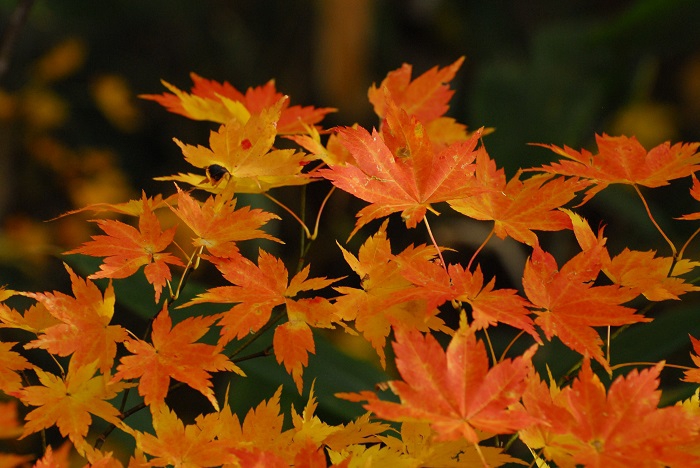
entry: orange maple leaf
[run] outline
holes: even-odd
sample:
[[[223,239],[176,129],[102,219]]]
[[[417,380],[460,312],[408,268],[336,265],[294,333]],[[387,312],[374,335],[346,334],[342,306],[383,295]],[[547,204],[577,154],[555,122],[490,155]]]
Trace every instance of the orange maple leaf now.
[[[42,457],[36,461],[32,468],[65,468],[70,467],[70,457],[72,449],[72,445],[70,441],[66,441],[55,451],[49,444],[47,447]]]
[[[586,192],[583,204],[609,185],[615,183],[646,186],[652,188],[668,185],[670,180],[689,176],[700,169],[700,154],[696,154],[700,143],[683,144],[678,143],[671,146],[668,142],[658,145],[647,152],[635,137],[618,136],[614,137],[605,134],[601,136],[595,135],[599,152],[595,155],[584,149],[579,152],[568,147],[561,148],[554,145],[541,145],[568,159],[545,166],[538,170],[556,174],[590,179],[595,185]]]
[[[541,339],[535,330],[533,321],[530,317],[532,304],[520,296],[517,290],[501,288],[495,290],[495,277],[490,280],[488,284],[484,284],[484,276],[479,265],[472,272],[457,264],[448,264],[447,271],[441,266],[433,262],[402,262],[401,275],[426,292],[426,297],[435,296],[435,303],[439,305],[447,301],[458,301],[469,304],[472,309],[473,320],[472,327],[478,330],[500,323],[507,324],[530,334],[541,345]]]
[[[409,114],[414,115],[422,122],[427,123],[445,114],[449,108],[448,104],[454,93],[450,88],[448,83],[452,80],[464,61],[463,56],[452,64],[441,69],[436,66],[411,81],[412,68],[410,64],[405,63],[398,69],[388,73],[386,77],[377,88],[373,83],[368,92],[368,97],[374,108],[375,113],[383,119],[389,113],[388,108],[392,105],[386,101],[385,89],[390,91],[392,99]]]
[[[321,297],[293,299],[299,292],[322,289],[334,283],[338,279],[308,278],[310,268],[309,264],[290,280],[283,261],[260,249],[257,265],[244,257],[225,259],[210,258],[228,281],[234,285],[212,288],[180,307],[201,303],[237,303],[220,319],[222,342],[228,342],[235,338],[239,339],[260,329],[270,318],[273,308],[285,304],[288,322],[276,328],[273,339],[273,346],[278,363],[283,363],[286,369],[292,376],[300,392],[302,384],[301,378],[303,369],[308,363],[308,354],[316,351],[310,327],[333,328],[333,324],[341,321],[335,309],[327,299]]]
[[[149,466],[204,467],[213,467],[236,463],[236,458],[222,441],[215,439],[219,435],[215,430],[214,426],[198,424],[185,425],[170,408],[165,405],[159,405],[151,408],[153,419],[153,425],[156,435],[146,433],[136,432],[135,436],[137,447],[144,452],[155,457],[149,461]]]
[[[484,344],[476,339],[474,332],[466,323],[466,317],[462,315],[460,327],[453,337],[445,352],[433,335],[397,328],[394,346],[397,367],[404,381],[391,381],[389,387],[400,397],[401,403],[380,400],[375,393],[366,391],[359,394],[336,394],[340,397],[356,401],[366,400],[364,407],[383,419],[398,421],[419,421],[428,422],[436,433],[438,440],[454,440],[462,438],[473,444],[478,444],[480,439],[477,430],[495,434],[511,433],[533,423],[533,418],[513,406],[520,399],[537,345],[533,345],[529,350],[512,360],[505,360],[489,369],[489,361]]]
[[[142,211],[139,217],[139,229],[116,220],[99,220],[95,221],[106,235],[92,236],[92,241],[85,242],[81,247],[66,252],[66,254],[82,254],[97,257],[105,257],[99,272],[89,275],[88,279],[107,278],[125,278],[134,274],[141,266],[145,265],[144,273],[149,283],[153,285],[155,293],[155,302],[159,301],[162,289],[172,278],[168,264],[184,266],[180,259],[164,251],[172,242],[175,234],[176,226],[163,231],[161,225],[153,210],[153,201],[142,195]]]
[[[637,251],[626,248],[612,259],[606,249],[600,250],[602,270],[613,283],[631,289],[644,296],[651,301],[660,301],[672,299],[679,299],[679,296],[688,292],[700,290],[700,288],[684,280],[681,276],[700,266],[700,262],[692,261],[685,259],[674,259],[670,257],[656,257],[656,251]],[[574,232],[581,248],[585,250],[594,247],[596,243],[605,241],[602,227],[596,237],[585,218],[568,210],[562,209],[571,219]]]
[[[552,231],[571,229],[571,221],[567,215],[558,209],[576,197],[576,192],[588,186],[590,182],[573,178],[562,178],[552,179],[553,175],[540,175],[521,181],[519,171],[507,184],[503,169],[497,169],[495,163],[481,147],[476,156],[476,178],[478,182],[492,190],[474,196],[448,201],[451,208],[469,217],[479,220],[491,220],[495,222],[494,232],[501,240],[508,236],[519,242],[532,246],[538,243],[538,239],[533,230]]]
[[[274,187],[306,184],[313,180],[301,172],[304,166],[311,160],[305,153],[290,149],[272,149],[278,130],[278,122],[285,100],[283,99],[243,122],[236,120],[228,122],[221,126],[218,131],[212,131],[210,135],[210,147],[188,145],[176,139],[174,140],[181,149],[186,161],[204,172],[215,166],[221,173],[220,177],[213,180],[201,174],[181,174],[174,176],[156,178],[158,180],[169,180],[182,181],[208,191],[219,192],[222,186],[234,185],[237,193],[263,193]]]
[[[236,414],[232,412],[227,400],[219,413],[206,415],[199,417],[197,422],[200,427],[211,426],[217,434],[219,439],[225,443],[231,448],[250,449],[257,448],[263,451],[270,452],[284,453],[291,444],[293,435],[291,431],[283,431],[284,418],[280,408],[280,398],[282,389],[281,385],[269,400],[260,402],[257,407],[249,409],[242,423]]]
[[[28,369],[32,367],[30,363],[22,356],[11,349],[18,343],[0,341],[0,391],[10,394],[19,390],[22,386],[22,377],[15,371]]]
[[[118,325],[109,325],[114,314],[115,296],[111,282],[107,287],[103,296],[98,287],[92,281],[79,278],[71,268],[64,265],[70,276],[74,298],[58,291],[51,293],[23,293],[27,296],[35,299],[45,306],[49,313],[61,322],[43,329],[37,339],[27,344],[24,348],[40,348],[60,356],[72,355],[71,361],[75,367],[82,367],[96,360],[99,371],[107,374],[112,368],[116,351],[116,344],[127,338],[127,330]]]
[[[379,230],[361,246],[357,257],[339,245],[346,262],[361,279],[361,288],[342,286],[333,288],[342,295],[336,297],[334,304],[340,316],[346,321],[355,321],[355,327],[373,347],[379,356],[382,367],[386,365],[384,349],[392,325],[400,325],[422,331],[435,330],[447,331],[444,322],[436,316],[440,311],[436,308],[446,300],[443,293],[427,288],[419,288],[403,276],[404,265],[409,264],[418,270],[423,268],[432,271],[430,264],[436,258],[436,249],[432,246],[410,246],[397,255],[392,254],[391,245],[386,232],[388,220],[382,223]]]
[[[36,303],[31,306],[22,314],[16,310],[11,308],[4,304],[0,304],[0,328],[15,328],[25,330],[35,334],[38,334],[47,328],[62,322],[52,315],[42,303]]]
[[[700,182],[693,172],[692,177],[693,184],[690,190],[690,194],[696,201],[700,201]],[[700,219],[700,212],[694,212],[696,213],[687,214],[675,219],[691,220],[695,220]]]
[[[375,130],[370,134],[365,128],[344,127],[338,130],[339,140],[353,156],[351,163],[339,165],[329,164],[329,169],[318,170],[317,174],[330,180],[334,185],[370,203],[357,214],[358,219],[351,238],[364,224],[399,211],[408,228],[415,227],[424,217],[427,210],[435,211],[430,204],[475,195],[485,191],[476,181],[473,175],[477,143],[481,135],[480,131],[475,132],[468,140],[456,142],[441,150],[434,148],[422,123],[388,99],[386,123],[381,134]]]
[[[221,353],[221,347],[202,343],[194,343],[206,333],[218,318],[217,315],[202,317],[189,317],[173,326],[166,305],[153,322],[150,343],[134,338],[130,338],[124,341],[124,345],[132,355],[122,357],[113,380],[139,378],[138,390],[147,405],[158,405],[164,402],[171,378],[187,384],[204,395],[218,411],[219,407],[213,392],[210,372],[228,370],[245,376],[242,370]]]
[[[113,204],[109,203],[97,203],[88,205],[82,208],[76,209],[62,214],[54,219],[57,219],[74,214],[89,211],[96,213],[105,212],[109,212],[133,216],[140,216],[144,211],[144,206],[143,198],[130,200],[126,202]],[[157,194],[153,197],[148,199],[148,208],[153,211],[159,208],[166,207],[175,202],[178,195],[174,194],[166,198],[161,194]]]
[[[444,467],[479,466],[499,467],[511,463],[519,463],[523,465],[523,461],[509,456],[503,448],[486,446],[476,447],[463,439],[458,440],[440,441],[436,440],[436,435],[427,422],[403,422],[401,425],[400,438],[389,436],[380,436],[379,438],[386,446],[403,455],[410,456],[418,466]]]
[[[68,436],[79,450],[85,445],[84,440],[92,421],[90,414],[97,416],[127,432],[131,431],[121,420],[119,411],[108,402],[124,389],[131,386],[124,382],[110,382],[110,375],[95,375],[97,368],[97,361],[79,366],[71,359],[67,374],[63,379],[38,368],[34,369],[42,385],[28,386],[18,392],[18,396],[23,403],[39,407],[26,414],[23,438],[31,434],[56,425],[63,436]]]
[[[641,466],[694,466],[700,460],[697,455],[684,451],[684,446],[696,440],[700,421],[693,417],[680,406],[658,408],[661,393],[658,389],[660,372],[664,363],[640,371],[634,370],[626,376],[617,378],[607,391],[598,377],[592,372],[589,359],[585,359],[581,370],[571,386],[561,389],[555,386],[548,388],[534,373],[530,376],[527,388],[523,395],[523,403],[526,410],[541,422],[520,431],[520,438],[533,449],[544,448],[544,455],[559,466],[589,466],[612,467]]]
[[[178,188],[178,205],[174,212],[196,235],[192,242],[195,247],[205,248],[213,255],[220,257],[236,256],[238,252],[235,242],[259,238],[281,242],[276,238],[258,229],[273,219],[280,219],[277,215],[258,209],[252,209],[246,207],[236,210],[236,200],[230,191],[225,191],[218,195],[208,197],[206,201],[201,204],[187,193]]]
[[[263,110],[280,101],[285,96],[276,90],[274,80],[270,80],[264,85],[248,89],[244,95],[228,82],[221,83],[190,73],[193,83],[192,94],[188,94],[165,82],[162,83],[173,93],[164,93],[160,95],[143,95],[139,97],[156,101],[170,111],[195,120],[208,120],[225,124],[233,118],[243,118],[247,116],[260,114]],[[287,100],[283,108],[278,127],[279,133],[291,133],[304,132],[306,126],[310,126],[320,122],[326,115],[337,110],[332,108],[315,108],[311,106],[303,107],[298,105],[290,107]]]
[[[537,315],[535,321],[544,331],[548,340],[557,335],[564,344],[583,355],[591,356],[608,370],[610,369],[601,349],[603,342],[593,326],[616,326],[651,320],[639,315],[635,315],[635,309],[621,305],[637,296],[636,291],[616,285],[593,286],[592,282],[597,278],[601,268],[600,251],[605,247],[600,243],[589,249],[582,251],[559,268],[553,256],[536,245],[530,258],[526,264],[523,277],[523,286],[526,294],[532,304],[538,308],[534,311]]]
[[[691,369],[685,371],[683,381],[689,382],[700,383],[700,340],[696,339],[691,335],[689,335],[695,354],[691,354],[691,358],[698,369]]]

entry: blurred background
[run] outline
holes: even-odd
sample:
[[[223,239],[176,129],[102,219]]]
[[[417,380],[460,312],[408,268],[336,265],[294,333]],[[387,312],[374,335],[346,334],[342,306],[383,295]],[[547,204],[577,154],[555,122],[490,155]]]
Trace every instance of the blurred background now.
[[[25,2],[29,14],[18,28],[11,27],[11,16],[20,1],[0,0],[0,20],[4,35],[16,33],[9,50],[4,51],[0,85],[0,282],[10,282],[6,275],[31,271],[32,281],[42,281],[44,246],[71,247],[84,238],[84,224],[66,220],[43,223],[66,211],[99,201],[118,202],[137,195],[143,187],[149,194],[164,188],[151,178],[185,169],[173,136],[189,143],[206,143],[210,125],[169,114],[153,102],[136,99],[137,94],[162,92],[161,79],[188,90],[190,71],[244,89],[275,79],[279,90],[290,95],[293,104],[337,107],[339,111],[323,122],[327,126],[357,122],[369,127],[377,123],[365,96],[368,87],[405,62],[413,64],[416,75],[435,65],[446,66],[462,55],[468,58],[451,86],[457,90],[450,114],[473,128],[484,125],[497,129],[485,142],[492,156],[512,175],[518,167],[540,165],[552,156],[546,149],[526,146],[530,141],[589,148],[595,133],[634,134],[647,148],[666,140],[695,141],[700,133],[700,5],[693,0],[559,1],[358,0],[350,3],[339,0],[300,0],[292,2],[257,0],[155,0],[147,2],[125,0],[97,4],[87,0]]]
[[[191,72],[244,89],[275,79],[278,90],[291,96],[291,103],[340,109],[322,123],[327,127],[358,122],[367,127],[378,124],[366,97],[368,87],[405,62],[413,64],[415,76],[436,65],[445,66],[466,55],[466,61],[454,81],[450,115],[472,128],[487,126],[497,130],[484,141],[492,157],[512,176],[519,167],[538,166],[553,159],[552,152],[526,143],[539,142],[594,150],[595,133],[635,135],[648,149],[664,141],[700,141],[700,3],[694,0],[484,1],[442,0],[282,0],[122,0],[115,2],[80,0],[19,2],[0,0],[0,26],[5,42],[0,70],[0,282],[18,290],[65,289],[67,279],[59,253],[88,239],[93,228],[81,214],[47,222],[65,212],[96,202],[117,203],[146,194],[173,193],[172,186],[152,178],[188,169],[172,137],[190,144],[207,144],[212,125],[171,114],[153,102],[138,99],[136,95],[162,93],[161,78],[188,91]],[[688,364],[688,333],[700,335],[699,304],[692,298],[681,304],[663,304],[652,309],[662,327],[653,336],[641,326],[620,338],[618,361],[671,358]],[[631,189],[613,186],[582,209],[594,228],[606,222],[611,253],[616,254],[626,245],[638,250],[659,249],[659,255],[670,255]],[[337,259],[336,238],[343,242],[361,203],[340,196],[333,199],[334,216],[324,219],[327,240],[319,242],[312,273],[338,276],[324,251]],[[699,210],[686,192],[647,191],[652,209],[672,239],[680,246],[696,226],[670,218]],[[519,287],[517,274],[529,252],[517,244],[495,240],[480,259],[503,286]],[[467,223],[444,209],[436,233],[442,244],[471,250],[480,244],[491,225]],[[572,235],[542,236],[544,244],[564,258],[576,249]],[[15,28],[12,18],[20,4],[29,7],[26,19]],[[554,375],[574,362],[563,358]],[[688,249],[692,259],[700,257],[698,245]],[[408,241],[427,241],[418,231]],[[689,392],[679,387],[669,398]],[[347,211],[346,221],[334,214]],[[674,382],[680,374],[668,374]]]

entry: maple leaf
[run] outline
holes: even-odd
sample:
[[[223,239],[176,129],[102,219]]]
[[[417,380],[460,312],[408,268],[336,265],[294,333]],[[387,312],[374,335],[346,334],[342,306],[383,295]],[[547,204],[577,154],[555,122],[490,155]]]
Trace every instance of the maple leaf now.
[[[26,414],[22,438],[46,428],[56,425],[64,437],[68,436],[78,449],[82,447],[92,421],[91,414],[97,416],[127,432],[131,431],[121,420],[119,411],[108,402],[124,389],[131,386],[124,382],[110,382],[110,375],[95,375],[98,365],[97,361],[80,365],[71,360],[67,374],[64,379],[46,372],[39,368],[34,368],[41,385],[23,387],[17,395],[24,404],[39,407]]]
[[[276,90],[274,80],[270,80],[264,85],[248,89],[244,95],[228,82],[221,83],[201,77],[194,73],[189,74],[194,84],[191,94],[186,93],[167,83],[162,82],[172,93],[164,93],[160,95],[143,95],[139,97],[156,101],[170,111],[195,120],[208,120],[221,123],[225,123],[232,119],[244,119],[252,115],[256,115],[279,101],[285,96]],[[320,122],[327,114],[337,110],[333,108],[315,108],[311,106],[290,106],[287,101],[282,109],[278,128],[280,133],[292,133],[303,132],[306,126],[310,126]]]
[[[61,321],[51,315],[45,306],[41,303],[36,303],[31,306],[22,314],[16,310],[11,308],[4,304],[0,304],[0,328],[15,328],[25,330],[35,334],[38,334],[51,326],[61,323]]]
[[[522,355],[512,360],[505,360],[490,368],[484,344],[476,339],[474,332],[466,323],[466,316],[462,314],[460,328],[454,335],[445,352],[434,336],[411,330],[407,331],[397,327],[394,348],[397,368],[404,381],[391,381],[389,387],[399,396],[401,403],[382,401],[372,392],[363,392],[359,394],[337,394],[337,396],[355,401],[367,400],[365,408],[381,418],[396,421],[428,421],[437,435],[437,440],[456,440],[462,438],[473,444],[479,444],[477,430],[495,434],[511,433],[532,423],[533,419],[520,410],[510,407],[518,402],[526,384],[525,378],[531,366],[531,359],[538,345],[534,345]]]
[[[402,274],[403,269],[402,265],[409,264],[422,268],[430,269],[430,263],[436,256],[436,251],[433,246],[407,247],[401,254],[393,255],[386,231],[388,220],[382,223],[379,230],[361,246],[357,258],[339,245],[346,261],[361,280],[361,289],[343,286],[333,288],[340,294],[333,304],[344,321],[355,321],[355,327],[373,347],[379,356],[382,367],[386,365],[384,349],[392,325],[400,325],[423,331],[434,330],[447,331],[444,322],[437,317],[439,305],[446,300],[444,296],[427,288],[418,288]]]
[[[140,216],[144,211],[144,203],[143,198],[130,200],[126,202],[113,204],[109,203],[99,203],[91,204],[82,208],[69,211],[58,216],[57,219],[74,214],[89,211],[96,213],[105,212],[109,212],[133,216]],[[176,193],[164,199],[162,194],[157,194],[153,197],[147,198],[148,202],[147,205],[152,212],[157,209],[169,206],[176,201]]]
[[[245,375],[242,370],[221,353],[221,347],[197,342],[210,328],[217,319],[218,315],[202,317],[188,317],[174,326],[165,304],[163,309],[153,322],[150,343],[134,338],[130,338],[124,341],[124,346],[133,354],[122,357],[113,380],[139,378],[138,390],[147,405],[162,404],[168,392],[169,383],[171,378],[187,384],[204,395],[218,411],[219,407],[213,392],[210,371],[233,371],[240,375]]]
[[[199,417],[197,420],[198,426],[211,425],[218,435],[218,439],[225,443],[228,447],[248,450],[256,448],[264,452],[280,453],[284,454],[292,441],[292,433],[288,431],[283,431],[284,417],[281,413],[280,404],[280,399],[282,387],[280,386],[269,400],[260,402],[257,407],[249,409],[242,423],[240,421],[237,415],[232,412],[227,399],[223,409],[217,414],[212,414]]]
[[[503,449],[495,447],[479,447],[479,453],[474,446],[463,439],[447,441],[437,441],[435,433],[427,422],[402,422],[400,433],[401,439],[390,436],[380,436],[381,441],[387,446],[416,460],[418,466],[432,466],[449,467],[478,466],[482,465],[484,459],[489,467],[496,467],[511,463],[527,464],[506,454]]]
[[[612,259],[606,249],[600,250],[600,258],[602,265],[602,270],[613,283],[627,288],[645,296],[649,301],[659,301],[671,299],[679,299],[679,296],[688,292],[700,290],[697,286],[687,282],[679,276],[687,273],[699,266],[700,262],[691,261],[686,259],[675,259],[668,257],[656,257],[656,251],[637,251],[626,248]],[[593,247],[596,243],[605,241],[602,228],[596,236],[585,219],[579,215],[568,210],[561,210],[568,215],[572,221],[574,232],[581,248],[585,250]]]
[[[544,448],[545,456],[561,466],[603,466],[607,467],[648,466],[691,466],[700,461],[697,455],[683,452],[683,445],[695,440],[700,421],[692,417],[679,406],[658,408],[661,393],[658,389],[660,373],[663,363],[642,371],[634,370],[624,377],[618,377],[612,384],[607,392],[599,378],[592,372],[589,359],[585,359],[581,370],[571,386],[561,389],[554,386],[550,389],[534,374],[530,376],[527,388],[523,395],[523,403],[526,410],[542,422],[520,431],[520,437],[531,448]]]
[[[339,140],[351,154],[353,162],[342,165],[329,164],[329,169],[318,170],[317,174],[332,181],[335,186],[364,200],[371,203],[357,214],[358,220],[350,237],[370,221],[399,211],[408,228],[415,227],[424,217],[427,210],[435,211],[430,204],[479,194],[486,190],[477,184],[473,176],[476,145],[481,135],[480,131],[475,132],[468,140],[456,142],[441,150],[434,148],[422,123],[389,100],[386,122],[381,134],[375,130],[370,134],[366,129],[346,127],[338,129]]]
[[[672,145],[668,142],[658,145],[647,152],[635,137],[619,136],[615,137],[604,134],[595,136],[599,152],[595,155],[586,150],[577,151],[567,147],[561,148],[554,145],[541,145],[566,158],[539,169],[545,172],[567,176],[573,176],[590,179],[595,185],[587,191],[583,203],[587,202],[596,194],[611,184],[617,183],[644,186],[652,188],[668,185],[670,180],[689,176],[700,168],[700,155],[696,152],[700,143],[683,144],[679,143]]]
[[[571,228],[571,222],[568,216],[557,209],[573,199],[578,191],[588,186],[590,182],[571,178],[559,178],[552,180],[553,175],[540,175],[521,181],[519,171],[507,184],[503,169],[497,169],[495,163],[481,147],[477,153],[475,175],[478,182],[492,190],[466,198],[448,201],[451,208],[473,219],[495,221],[494,232],[499,238],[503,239],[509,236],[517,241],[532,246],[538,243],[538,239],[533,230],[556,231]]]
[[[603,343],[598,333],[592,326],[616,326],[651,320],[635,314],[635,309],[620,305],[638,296],[635,291],[615,285],[593,286],[592,281],[596,280],[601,268],[600,251],[604,246],[600,243],[590,249],[582,251],[559,268],[553,256],[536,245],[530,258],[526,264],[523,277],[523,287],[527,296],[532,304],[539,309],[534,311],[537,315],[535,321],[544,331],[547,339],[557,336],[567,346],[583,355],[591,356],[609,371],[609,365],[603,355],[601,347]]]
[[[92,281],[83,279],[76,275],[68,265],[64,265],[70,276],[74,298],[58,291],[51,293],[23,293],[44,305],[49,313],[61,322],[43,329],[37,339],[27,344],[24,348],[39,348],[60,356],[72,355],[71,362],[77,367],[84,366],[96,360],[98,368],[102,373],[108,373],[112,368],[116,351],[116,344],[127,338],[127,331],[119,325],[109,325],[114,314],[115,296],[111,282],[107,287],[103,295],[99,289]]]
[[[700,201],[700,182],[693,172],[692,177],[693,184],[690,190],[690,194],[696,201]],[[690,220],[695,220],[700,219],[700,212],[694,212],[696,213],[687,214],[675,219]]]
[[[402,276],[425,292],[425,298],[431,298],[431,304],[438,306],[447,301],[457,301],[470,304],[474,321],[471,325],[476,329],[483,329],[501,322],[527,332],[540,344],[541,340],[534,328],[534,323],[529,316],[532,312],[527,308],[532,305],[519,295],[517,290],[511,289],[495,289],[495,276],[485,285],[483,274],[478,264],[473,273],[458,264],[449,264],[447,269],[434,262],[425,262],[419,256],[408,259],[396,258],[401,267],[400,271]]]
[[[368,92],[369,101],[373,104],[375,113],[381,118],[386,117],[390,112],[391,103],[387,102],[385,89],[389,91],[394,102],[409,114],[416,116],[422,123],[427,123],[444,115],[449,108],[448,104],[455,92],[449,88],[448,83],[452,80],[464,61],[463,56],[452,64],[441,69],[436,66],[411,81],[412,68],[410,64],[405,63],[398,69],[388,73],[386,77],[377,88],[373,83]]]
[[[340,322],[335,309],[327,299],[319,297],[306,299],[293,299],[299,292],[322,289],[334,283],[337,279],[309,278],[310,268],[309,264],[290,280],[287,269],[281,260],[260,249],[257,265],[244,257],[225,259],[210,258],[223,275],[234,286],[224,286],[212,288],[182,306],[184,307],[200,303],[236,303],[220,320],[222,341],[228,342],[235,338],[239,339],[260,329],[270,318],[273,308],[285,304],[288,322],[276,328],[273,338],[273,346],[278,363],[284,364],[285,368],[292,376],[300,392],[302,385],[301,377],[303,369],[308,363],[308,354],[316,351],[310,326],[324,328],[333,328],[333,324]]]
[[[66,254],[82,254],[97,257],[105,257],[99,272],[89,275],[88,279],[107,278],[125,278],[134,274],[141,266],[145,265],[144,273],[149,283],[153,285],[155,293],[155,302],[159,301],[162,289],[172,278],[168,264],[180,266],[185,266],[180,259],[164,251],[172,242],[175,234],[176,226],[162,231],[160,223],[153,210],[152,201],[146,198],[145,192],[142,197],[142,210],[139,216],[139,229],[116,220],[95,220],[99,227],[106,235],[92,236],[92,241],[85,242],[81,247],[66,252]]]
[[[691,369],[685,371],[683,380],[687,382],[691,382],[700,383],[700,344],[700,340],[696,339],[691,335],[689,335],[695,354],[691,354],[691,358],[696,366],[699,367],[699,369]]]
[[[32,368],[30,363],[22,356],[11,349],[18,343],[0,341],[0,391],[10,394],[19,390],[22,386],[22,378],[16,371]]]
[[[277,150],[272,148],[278,129],[278,122],[285,99],[280,101],[244,122],[236,120],[226,123],[210,134],[210,148],[185,144],[178,140],[174,140],[181,149],[186,161],[204,172],[207,168],[218,167],[226,178],[226,185],[231,184],[237,193],[263,193],[274,187],[305,184],[313,180],[301,172],[303,168],[310,160],[306,154],[290,149]],[[201,175],[189,174],[157,178],[157,180],[169,180],[182,181],[210,191],[219,191],[220,180],[209,180]]]
[[[346,164],[351,157],[349,151],[338,141],[338,136],[334,133],[329,136],[325,147],[321,141],[321,137],[319,131],[315,128],[309,127],[306,134],[302,135],[287,135],[286,138],[294,141],[317,158],[330,165]],[[310,172],[309,175],[314,176],[315,172]],[[351,128],[358,128],[357,123]]]
[[[699,291],[700,287],[694,285],[677,276],[684,274],[699,266],[700,262],[691,261],[684,259],[677,261],[670,257],[655,257],[655,251],[636,251],[626,248],[613,258],[610,263],[603,271],[614,283],[637,291],[651,301],[660,301],[672,299],[678,300],[680,295],[693,291]]]
[[[151,408],[153,419],[153,425],[156,435],[146,433],[136,432],[135,436],[137,447],[144,452],[154,456],[149,462],[149,466],[202,467],[211,467],[234,463],[236,459],[234,455],[227,450],[226,444],[216,439],[217,434],[212,426],[206,426],[199,424],[185,425],[170,408],[165,405],[159,405]]]
[[[178,188],[178,205],[174,212],[196,235],[193,241],[193,246],[206,248],[213,255],[220,257],[236,256],[238,251],[235,242],[253,239],[266,239],[281,242],[276,238],[258,229],[273,219],[280,219],[277,215],[258,209],[252,209],[246,207],[236,210],[236,200],[229,191],[208,198],[202,205],[187,193]]]

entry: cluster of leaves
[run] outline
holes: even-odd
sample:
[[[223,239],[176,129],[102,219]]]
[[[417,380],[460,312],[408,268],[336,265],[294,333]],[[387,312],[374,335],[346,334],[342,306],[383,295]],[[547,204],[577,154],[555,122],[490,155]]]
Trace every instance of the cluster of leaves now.
[[[673,406],[660,407],[659,377],[665,362],[643,365],[605,387],[592,365],[612,375],[609,350],[600,333],[652,319],[630,303],[666,301],[700,289],[683,278],[700,264],[683,256],[694,235],[678,250],[655,221],[639,187],[655,188],[683,178],[692,178],[691,196],[700,201],[698,144],[663,144],[647,151],[632,137],[597,136],[597,153],[547,146],[563,159],[545,166],[520,171],[509,181],[481,143],[487,129],[472,130],[445,115],[453,92],[448,85],[461,65],[462,59],[444,68],[434,68],[413,79],[411,65],[401,66],[368,92],[380,124],[370,131],[358,125],[324,130],[319,124],[332,109],[295,106],[270,83],[241,92],[230,85],[191,75],[195,85],[189,93],[164,82],[170,93],[143,96],[189,118],[218,123],[206,148],[175,140],[193,171],[162,178],[175,181],[175,192],[121,203],[90,205],[84,210],[118,213],[134,221],[126,222],[108,217],[94,221],[102,233],[67,253],[103,258],[99,270],[84,279],[67,266],[73,293],[1,290],[0,326],[29,333],[24,349],[42,349],[53,358],[54,372],[32,363],[16,342],[0,342],[0,389],[10,398],[0,409],[0,435],[23,438],[56,426],[91,466],[123,466],[102,444],[115,428],[133,437],[136,447],[128,466],[442,466],[528,464],[508,450],[515,441],[531,449],[533,463],[566,466],[688,466],[700,463],[700,400],[697,396]],[[351,238],[369,223],[399,212],[407,229],[423,224],[433,243],[409,246],[397,254],[387,233],[388,219],[353,252],[338,243],[338,252],[356,275],[353,285],[339,278],[315,277],[303,260],[292,274],[282,259],[260,248],[256,259],[248,258],[238,243],[258,239],[283,242],[264,229],[278,214],[238,204],[238,194],[258,194],[274,201],[302,226],[309,247],[318,235],[319,219],[329,196],[338,188],[370,203],[359,211]],[[385,385],[397,398],[385,400],[376,391],[338,392],[337,397],[362,404],[368,413],[344,424],[326,424],[317,415],[313,384],[304,380],[304,371],[316,349],[313,328],[338,328],[367,339],[385,367],[387,341],[400,378]],[[232,371],[231,381],[247,378],[239,365],[240,353],[267,330],[273,333],[270,352],[291,376],[298,392],[310,387],[307,405],[300,414],[292,408],[286,427],[280,404],[281,387],[241,419],[230,408],[236,390],[215,391],[211,374]],[[569,204],[582,205],[611,184],[632,185],[673,255],[627,249],[611,255],[603,229],[596,231]],[[447,262],[427,219],[441,201],[466,218],[493,223],[492,231],[465,264]],[[112,322],[117,299],[111,282],[141,274],[153,286],[155,315],[142,337]],[[522,273],[522,290],[496,287],[496,278],[486,279],[476,258],[493,235],[522,243],[531,251]],[[274,188],[324,182],[332,183],[313,227],[268,193]],[[542,343],[556,338],[581,356],[580,364],[563,382],[544,382],[532,363]],[[173,389],[184,384],[200,392],[213,409],[186,425],[165,400]],[[572,231],[581,250],[561,265],[542,246],[535,231]],[[224,284],[177,303],[188,277],[204,262],[220,273]],[[489,329],[497,326],[520,330],[501,357],[497,357],[489,341]],[[134,429],[128,418],[140,411],[151,412],[152,430]],[[65,453],[48,447],[34,466],[53,466]],[[32,456],[1,454],[0,466],[30,463]],[[7,304],[14,295],[33,302],[21,312]],[[130,408],[114,406],[136,392],[141,402]],[[684,380],[700,383],[700,369],[687,369]],[[163,228],[163,214],[175,214],[179,224]],[[95,416],[111,425],[101,434],[93,428]],[[222,304],[223,312],[198,313],[209,304]],[[175,245],[176,231],[184,235],[192,245]],[[103,291],[92,281],[101,277],[111,281]],[[700,355],[700,340],[690,337],[695,354]],[[29,408],[20,423],[18,401]],[[507,352],[517,340],[523,353]],[[450,313],[460,318],[454,327],[448,326]],[[684,216],[685,220],[698,220],[700,212]]]

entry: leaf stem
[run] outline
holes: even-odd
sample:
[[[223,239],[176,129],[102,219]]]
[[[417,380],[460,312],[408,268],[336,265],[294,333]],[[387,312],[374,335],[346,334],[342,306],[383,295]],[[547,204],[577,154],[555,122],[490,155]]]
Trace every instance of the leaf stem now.
[[[648,204],[645,198],[641,192],[637,184],[633,184],[634,189],[640,198],[644,206],[648,216],[654,226],[658,231],[670,247],[672,252],[672,256],[675,260],[678,256],[676,247],[660,226],[656,221],[651,212]]]
[[[290,214],[301,226],[307,238],[311,238],[312,235],[308,228],[302,219],[288,207],[284,204],[272,196],[268,193],[264,193],[264,196],[279,206]]]
[[[491,356],[492,361],[494,366],[498,363],[493,345],[488,332],[485,328],[484,330],[484,335],[488,345]]]
[[[504,360],[507,353],[519,338],[525,334],[525,330],[521,330],[509,343],[506,347],[502,353],[500,358],[499,361],[500,362]]]
[[[621,363],[610,367],[612,371],[620,369],[624,367],[637,366],[648,366],[650,367],[659,364],[658,362],[645,362],[641,361],[639,362],[635,362]],[[674,364],[664,363],[664,367],[666,367],[684,370],[691,370],[694,369],[688,366]]]
[[[677,259],[678,260],[682,259],[685,251],[686,249],[694,238],[699,234],[700,234],[700,228],[697,229],[697,230],[693,232],[689,238],[686,241],[680,250],[678,254]],[[676,262],[676,260],[674,257],[674,261],[670,270],[669,275],[671,275]]]
[[[171,297],[172,301],[177,300],[189,276],[194,269],[198,268],[199,264],[199,260],[203,252],[204,246],[200,246],[198,250],[194,252],[189,258],[181,277],[175,292]]]
[[[426,215],[425,217],[424,215],[423,220],[426,227],[430,238],[437,251],[438,256],[445,271],[447,271],[447,266],[442,255],[440,247],[439,247],[431,229]]]
[[[471,271],[471,266],[476,257],[480,252],[486,245],[493,236],[495,232],[495,222],[494,225],[487,236],[481,244],[476,250],[472,256],[466,268],[467,270]]]

